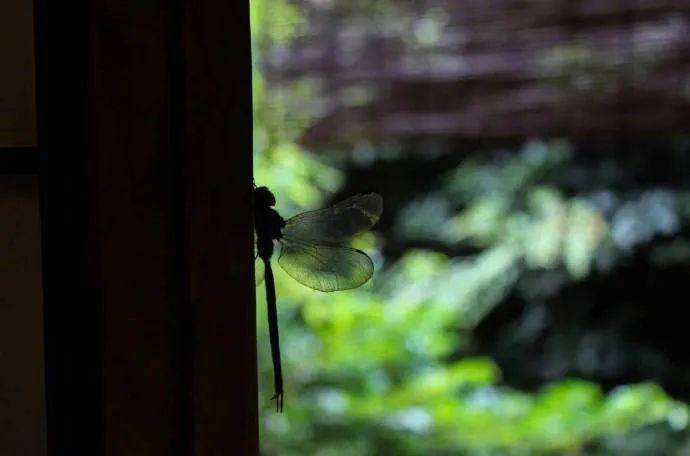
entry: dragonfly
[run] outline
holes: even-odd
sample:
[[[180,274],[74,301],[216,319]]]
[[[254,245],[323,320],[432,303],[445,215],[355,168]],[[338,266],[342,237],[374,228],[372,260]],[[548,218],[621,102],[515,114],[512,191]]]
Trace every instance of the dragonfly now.
[[[271,261],[274,251],[274,240],[281,246],[277,262],[287,274],[301,284],[318,291],[329,292],[353,289],[365,284],[373,276],[374,268],[371,258],[364,252],[348,246],[349,241],[355,236],[372,228],[380,218],[383,205],[381,196],[375,193],[355,195],[327,208],[301,213],[286,220],[274,209],[276,202],[275,195],[266,187],[254,187],[254,205],[256,244],[256,255],[263,263],[270,343],[274,377],[274,394],[271,400],[276,400],[277,411],[282,412],[284,395],[279,336],[275,284]]]

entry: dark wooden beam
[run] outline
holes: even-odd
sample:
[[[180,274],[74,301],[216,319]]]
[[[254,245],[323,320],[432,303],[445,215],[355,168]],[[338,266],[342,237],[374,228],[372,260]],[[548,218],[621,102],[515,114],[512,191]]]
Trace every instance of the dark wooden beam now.
[[[92,298],[92,282],[89,213],[91,205],[89,190],[90,177],[87,167],[90,148],[88,31],[87,0],[76,0],[66,3],[55,0],[35,0],[36,61],[37,67],[37,105],[39,136],[39,183],[41,204],[47,416],[47,444],[49,456],[98,455],[103,453],[102,343],[101,304]]]
[[[258,433],[251,199],[251,77],[248,4],[210,0],[129,2],[101,0],[72,4],[67,8],[76,17],[68,18],[49,0],[36,0],[42,3],[39,71],[41,122],[41,178],[43,191],[48,361],[49,456],[88,454],[167,456],[258,454]],[[55,47],[53,41],[60,18],[75,27],[68,32],[73,48]],[[72,76],[61,94],[57,85]],[[66,44],[70,39],[58,36],[57,43]],[[72,65],[61,68],[61,58]]]
[[[193,420],[189,413],[193,393],[189,380],[193,362],[189,356],[190,334],[188,281],[184,253],[184,213],[182,163],[177,147],[181,137],[176,106],[183,95],[175,85],[175,42],[181,38],[177,33],[175,11],[167,1],[127,2],[116,0],[91,1],[89,18],[92,85],[91,101],[93,130],[90,163],[92,206],[90,231],[93,239],[92,264],[95,299],[103,308],[103,351],[104,445],[109,455],[190,456]]]
[[[258,455],[258,417],[256,371],[256,343],[255,288],[246,286],[253,283],[253,229],[248,220],[252,198],[252,134],[250,37],[248,3],[222,0],[190,0],[185,2],[184,44],[185,66],[185,135],[183,140],[188,177],[187,202],[190,290],[194,313],[195,352],[194,377],[195,455]]]

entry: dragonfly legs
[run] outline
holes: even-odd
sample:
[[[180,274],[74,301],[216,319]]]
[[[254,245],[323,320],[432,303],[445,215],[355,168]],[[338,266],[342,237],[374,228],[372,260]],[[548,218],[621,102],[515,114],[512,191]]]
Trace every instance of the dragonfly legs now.
[[[280,413],[284,412],[283,411],[283,392],[279,393],[275,393],[271,398],[271,400],[276,400],[276,411]]]

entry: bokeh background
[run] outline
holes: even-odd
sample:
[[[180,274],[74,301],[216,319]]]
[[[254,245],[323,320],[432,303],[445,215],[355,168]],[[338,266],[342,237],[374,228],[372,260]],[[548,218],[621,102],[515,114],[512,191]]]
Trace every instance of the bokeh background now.
[[[272,188],[283,216],[326,205],[354,193],[376,191],[384,197],[384,215],[376,229],[354,241],[376,261],[374,280],[358,290],[321,294],[300,285],[276,268],[286,394],[284,414],[275,413],[263,289],[257,293],[261,389],[261,442],[263,455],[367,456],[374,455],[689,455],[690,352],[688,348],[688,295],[690,279],[690,5],[687,1],[389,0],[251,0],[254,71],[254,152],[256,184]]]

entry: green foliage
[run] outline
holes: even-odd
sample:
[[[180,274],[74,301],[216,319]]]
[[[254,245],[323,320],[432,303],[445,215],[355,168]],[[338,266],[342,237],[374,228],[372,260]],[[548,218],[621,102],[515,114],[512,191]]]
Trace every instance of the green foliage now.
[[[583,454],[590,444],[612,445],[616,437],[653,424],[667,423],[676,429],[686,429],[688,413],[686,405],[670,399],[658,386],[650,383],[622,386],[606,394],[595,384],[576,379],[555,381],[535,393],[522,392],[501,384],[501,370],[491,359],[457,357],[472,341],[472,329],[519,281],[524,271],[562,269],[571,280],[583,280],[589,274],[599,248],[610,233],[611,225],[591,201],[581,196],[566,197],[554,187],[543,183],[547,171],[565,163],[560,144],[537,161],[530,149],[546,146],[532,144],[522,154],[499,165],[481,165],[470,160],[449,176],[447,187],[455,200],[464,202],[464,209],[447,218],[447,233],[456,233],[459,241],[475,243],[483,248],[476,256],[457,259],[426,251],[411,251],[379,273],[374,283],[361,289],[334,294],[316,293],[298,284],[279,270],[277,274],[287,385],[288,411],[283,415],[273,415],[271,405],[264,402],[264,447],[266,454],[397,454],[401,455],[446,454]],[[288,196],[310,189],[319,172],[337,172],[294,149],[272,153],[295,154],[281,163],[303,160],[302,166],[273,166],[257,157],[267,182],[285,183]],[[271,380],[262,299],[259,303],[264,401],[270,396]],[[477,174],[486,176],[481,189],[461,181]],[[376,240],[369,236],[366,250],[375,250]]]
[[[298,83],[287,86],[269,87],[262,74],[262,56],[270,45],[284,44],[298,35],[304,26],[304,19],[296,6],[284,0],[251,0],[251,15],[253,54],[254,160],[254,174],[256,183],[269,183],[278,199],[278,207],[287,212],[300,208],[319,205],[324,192],[333,192],[341,185],[343,177],[339,171],[321,163],[305,153],[296,143],[297,136],[306,125],[309,117],[305,104],[313,92],[312,84]]]
[[[547,150],[543,144],[528,144],[521,155],[497,168],[493,166],[483,167],[471,162],[459,168],[449,179],[449,190],[459,201],[467,203],[467,208],[451,219],[449,229],[455,239],[469,241],[483,247],[491,245],[508,245],[516,252],[515,261],[522,260],[529,269],[553,269],[562,265],[572,278],[584,278],[590,270],[596,252],[607,230],[607,223],[592,203],[582,198],[566,198],[559,189],[552,185],[542,184],[539,180],[549,169],[564,163],[568,156],[567,150],[563,144],[557,143]]]
[[[251,0],[250,5],[250,23],[252,35],[252,43],[255,48],[255,54],[266,52],[267,47],[287,43],[298,36],[305,28],[306,24],[303,16],[297,6],[285,0]]]
[[[319,293],[300,285],[276,268],[286,393],[284,414],[276,414],[271,401],[272,375],[262,289],[257,289],[261,392],[261,442],[264,455],[364,456],[369,455],[533,455],[636,454],[633,448],[683,448],[678,437],[688,426],[688,406],[672,399],[654,383],[625,384],[607,392],[598,384],[574,378],[554,380],[531,392],[508,386],[496,361],[471,353],[476,325],[510,293],[520,292],[527,301],[548,299],[563,284],[587,280],[594,270],[613,267],[634,246],[660,233],[673,235],[681,218],[690,216],[690,197],[663,189],[644,190],[624,198],[609,191],[596,193],[563,188],[563,171],[570,169],[572,156],[566,143],[528,143],[521,152],[500,157],[477,154],[443,177],[438,194],[423,196],[400,211],[395,227],[401,238],[410,240],[439,239],[451,246],[471,245],[478,253],[457,258],[426,250],[410,250],[394,262],[383,258],[378,249],[385,241],[368,234],[357,245],[372,254],[378,266],[373,282],[361,288],[338,293]],[[270,42],[283,43],[296,36],[304,23],[297,10],[287,2],[259,0],[252,3],[252,20],[257,66],[255,73],[255,175],[257,184],[270,186],[275,192],[283,216],[319,206],[344,183],[345,173],[302,150],[295,142],[306,121],[290,108],[307,102],[312,92],[308,84],[290,88],[269,86],[260,74],[260,54]],[[686,261],[690,256],[687,246],[680,258],[675,247],[657,253],[659,262]],[[544,280],[534,280],[534,274],[543,274]]]

